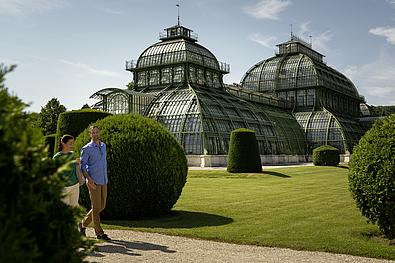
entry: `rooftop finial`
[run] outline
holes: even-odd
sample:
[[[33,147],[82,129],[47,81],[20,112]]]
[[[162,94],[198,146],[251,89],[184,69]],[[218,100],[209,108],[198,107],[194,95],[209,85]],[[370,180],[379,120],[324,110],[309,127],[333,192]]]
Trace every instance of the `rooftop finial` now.
[[[293,36],[293,25],[291,23],[290,25],[291,33],[290,31],[291,35],[291,39]]]
[[[179,27],[180,25],[180,0],[178,0],[178,4],[176,4],[178,11],[178,23],[177,23]]]
[[[309,35],[310,40],[310,44],[312,48],[312,35]]]

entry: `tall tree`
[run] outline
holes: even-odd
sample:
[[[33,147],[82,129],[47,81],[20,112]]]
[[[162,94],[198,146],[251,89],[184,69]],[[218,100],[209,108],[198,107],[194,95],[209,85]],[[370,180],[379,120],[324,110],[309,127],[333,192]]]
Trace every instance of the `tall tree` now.
[[[39,118],[39,125],[44,135],[47,135],[56,133],[57,125],[58,118],[60,114],[66,111],[66,107],[60,104],[60,103],[57,98],[52,98],[46,105],[45,107],[41,107],[41,110]]]

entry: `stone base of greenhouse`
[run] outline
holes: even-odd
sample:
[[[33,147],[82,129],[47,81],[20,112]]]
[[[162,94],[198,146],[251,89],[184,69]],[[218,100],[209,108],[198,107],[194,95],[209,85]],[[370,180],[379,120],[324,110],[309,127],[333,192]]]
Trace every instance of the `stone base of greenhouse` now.
[[[227,167],[227,161],[228,155],[186,155],[189,167]],[[261,155],[261,161],[262,165],[279,165],[298,164],[312,162],[312,155]],[[351,158],[351,154],[340,154],[340,163],[348,163]]]

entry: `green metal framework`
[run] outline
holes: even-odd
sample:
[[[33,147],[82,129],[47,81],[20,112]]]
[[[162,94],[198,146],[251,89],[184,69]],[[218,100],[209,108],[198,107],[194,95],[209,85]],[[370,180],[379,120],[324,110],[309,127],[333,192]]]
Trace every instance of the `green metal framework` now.
[[[192,84],[186,87],[180,86],[166,89],[158,94],[156,99],[152,101],[146,115],[157,120],[165,125],[175,136],[184,148],[187,154],[227,154],[231,131],[238,128],[248,128],[255,131],[261,154],[305,154],[305,142],[303,132],[293,116],[279,109],[265,105],[242,100],[225,92],[207,87]]]
[[[126,89],[112,88],[105,88],[94,93],[90,98],[95,99],[101,100],[92,107],[115,114],[119,114],[134,113],[143,114],[149,104],[155,97],[154,95],[150,94],[141,94],[141,93]]]
[[[210,51],[197,43],[197,36],[189,29],[178,25],[166,29],[165,33],[160,34],[161,41],[149,47],[140,55],[139,60],[126,61],[126,69],[133,73],[133,84],[131,90],[106,89],[96,92],[92,97],[102,100],[96,105],[104,110],[120,113],[136,112],[155,119],[166,126],[174,135],[180,143],[184,147],[186,154],[227,154],[231,131],[237,128],[245,127],[255,131],[261,154],[304,154],[306,150],[306,145],[303,131],[294,117],[284,109],[293,106],[283,99],[247,91],[235,86],[223,86],[223,75],[229,73],[230,65],[218,61]],[[130,103],[135,103],[137,107],[131,107]]]
[[[350,151],[351,153],[353,146],[357,144],[359,139],[364,133],[364,132],[358,120],[336,116],[330,112],[324,109],[323,111],[303,112],[294,113],[295,117],[304,130],[308,142],[309,152],[310,152],[315,148],[322,145],[331,145],[337,148],[342,152]]]
[[[291,40],[278,45],[279,51],[274,57],[261,61],[248,70],[241,80],[242,88],[252,91],[279,97],[293,105],[292,111],[305,132],[308,145],[308,152],[319,145],[330,144],[338,148],[343,152],[352,150],[353,145],[357,142],[363,133],[363,129],[357,120],[360,115],[360,104],[364,99],[358,93],[353,83],[344,75],[324,63],[323,55],[313,50],[310,44],[291,34]]]

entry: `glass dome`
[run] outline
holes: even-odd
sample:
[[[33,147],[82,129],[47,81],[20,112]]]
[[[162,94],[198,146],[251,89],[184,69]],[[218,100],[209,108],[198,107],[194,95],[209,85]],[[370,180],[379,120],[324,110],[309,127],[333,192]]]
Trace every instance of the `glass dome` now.
[[[219,64],[216,58],[210,51],[198,44],[187,40],[183,38],[156,43],[148,48],[142,53],[137,61],[136,68],[154,67],[172,64],[177,63],[189,62],[206,67],[217,70],[219,70]]]
[[[334,91],[358,98],[360,97],[354,85],[349,79],[339,72],[325,64],[311,58],[305,54],[298,53],[286,56],[278,56],[261,61],[248,70],[242,79],[241,83],[244,88],[256,91],[265,92],[280,92],[281,90],[296,89],[304,89],[310,87],[323,86]]]
[[[218,61],[214,55],[206,48],[198,44],[196,35],[189,28],[178,25],[166,29],[166,31],[160,35],[161,42],[155,43],[142,52],[137,61],[126,61],[126,69],[134,73],[134,89],[140,91],[150,89],[161,89],[175,84],[180,85],[187,83],[195,83],[200,85],[204,85],[219,89],[223,87],[222,82],[223,75],[229,73],[230,65]]]

